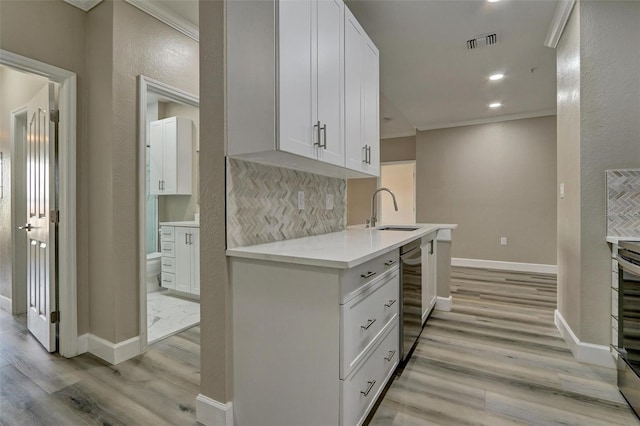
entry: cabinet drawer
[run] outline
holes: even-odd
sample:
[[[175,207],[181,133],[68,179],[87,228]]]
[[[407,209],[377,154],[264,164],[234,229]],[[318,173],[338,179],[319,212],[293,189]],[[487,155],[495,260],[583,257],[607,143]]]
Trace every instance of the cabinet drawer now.
[[[175,273],[175,258],[163,256],[161,260],[161,270],[162,272]]]
[[[345,303],[359,294],[359,290],[365,285],[378,278],[386,272],[398,268],[399,260],[399,250],[396,249],[355,267],[345,270],[341,274],[341,287],[342,303]]]
[[[384,338],[380,340],[378,345],[363,364],[346,380],[341,380],[341,404],[340,411],[341,425],[361,425],[383,389],[388,380],[398,364],[399,333],[397,317],[385,330]]]
[[[164,240],[161,244],[161,249],[162,257],[175,257],[175,243],[173,242],[164,242]]]
[[[175,275],[172,273],[162,272],[161,284],[162,288],[175,289]]]
[[[399,286],[399,275],[398,270],[380,277],[355,298],[341,306],[342,329],[341,334],[341,354],[340,379],[348,376],[355,366],[366,356],[366,352],[374,345],[374,341],[389,322],[398,316],[399,308],[398,298]]]
[[[162,226],[161,229],[161,241],[175,241],[175,227],[171,226]]]

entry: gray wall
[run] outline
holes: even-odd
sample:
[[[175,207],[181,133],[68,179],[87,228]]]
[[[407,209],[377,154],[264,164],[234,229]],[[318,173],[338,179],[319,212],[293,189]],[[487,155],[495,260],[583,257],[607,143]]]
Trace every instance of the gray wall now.
[[[558,309],[580,341],[607,346],[610,340],[610,251],[606,241],[606,211],[605,169],[638,167],[640,160],[640,49],[640,2],[613,1],[609,2],[581,1],[575,7],[557,49],[558,69],[558,183],[565,182],[567,197],[558,201]]]
[[[456,223],[460,226],[454,233],[451,256],[460,258],[556,265],[556,121],[554,116],[544,117],[418,132],[416,146],[417,222]],[[509,238],[507,247],[499,245],[502,236]]]

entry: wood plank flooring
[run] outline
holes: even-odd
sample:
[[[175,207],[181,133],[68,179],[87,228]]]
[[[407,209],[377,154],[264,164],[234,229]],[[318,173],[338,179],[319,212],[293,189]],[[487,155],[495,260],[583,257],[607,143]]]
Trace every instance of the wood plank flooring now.
[[[616,371],[576,362],[553,323],[553,316],[556,305],[556,275],[533,274],[453,267],[452,275],[453,312],[435,312],[427,323],[411,360],[393,382],[370,421],[370,425],[500,425],[511,424],[556,425],[640,425],[637,419],[617,389]]]
[[[151,345],[146,353],[114,367],[88,353],[71,359],[47,353],[27,331],[24,316],[14,317],[0,310],[0,425],[6,426],[23,425],[53,425],[60,426],[83,425],[195,425],[195,399],[199,392],[200,382],[200,364],[199,357],[200,327],[195,327]]]

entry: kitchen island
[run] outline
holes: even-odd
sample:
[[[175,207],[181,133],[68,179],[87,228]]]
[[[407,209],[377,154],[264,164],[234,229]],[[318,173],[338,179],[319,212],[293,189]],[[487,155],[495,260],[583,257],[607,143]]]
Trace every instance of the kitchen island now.
[[[236,424],[284,425],[355,425],[363,422],[399,363],[399,247],[412,241],[421,240],[425,245],[439,238],[451,240],[451,231],[457,225],[439,224],[417,224],[414,230],[389,230],[352,228],[339,232],[247,247],[229,249],[233,307],[233,355],[234,415]]]

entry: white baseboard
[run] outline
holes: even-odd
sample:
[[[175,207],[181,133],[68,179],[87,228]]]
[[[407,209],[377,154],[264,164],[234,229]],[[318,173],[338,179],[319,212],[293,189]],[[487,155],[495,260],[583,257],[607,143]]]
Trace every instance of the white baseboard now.
[[[12,303],[12,299],[4,296],[0,295],[0,310],[3,310],[11,314],[13,313]]]
[[[448,296],[450,297],[437,297],[435,307],[436,310],[444,311],[448,312],[452,310],[452,296]]]
[[[89,351],[89,333],[85,333],[85,334],[78,336],[78,355],[81,354],[85,353]]]
[[[111,364],[115,365],[132,358],[140,354],[140,338],[137,336],[122,342],[116,343],[111,342],[91,334],[87,334],[88,347],[88,351]]]
[[[522,272],[526,272],[550,274],[557,274],[557,265],[510,262],[476,259],[452,258],[451,261],[452,266],[468,267],[473,268],[481,268]]]
[[[610,352],[609,345],[597,345],[580,341],[565,320],[560,312],[556,308],[554,315],[554,323],[568,345],[574,357],[581,362],[611,368],[616,368],[615,361]]]
[[[196,399],[196,421],[206,426],[233,426],[233,416],[232,403],[230,402],[223,404],[204,395],[199,394]]]

